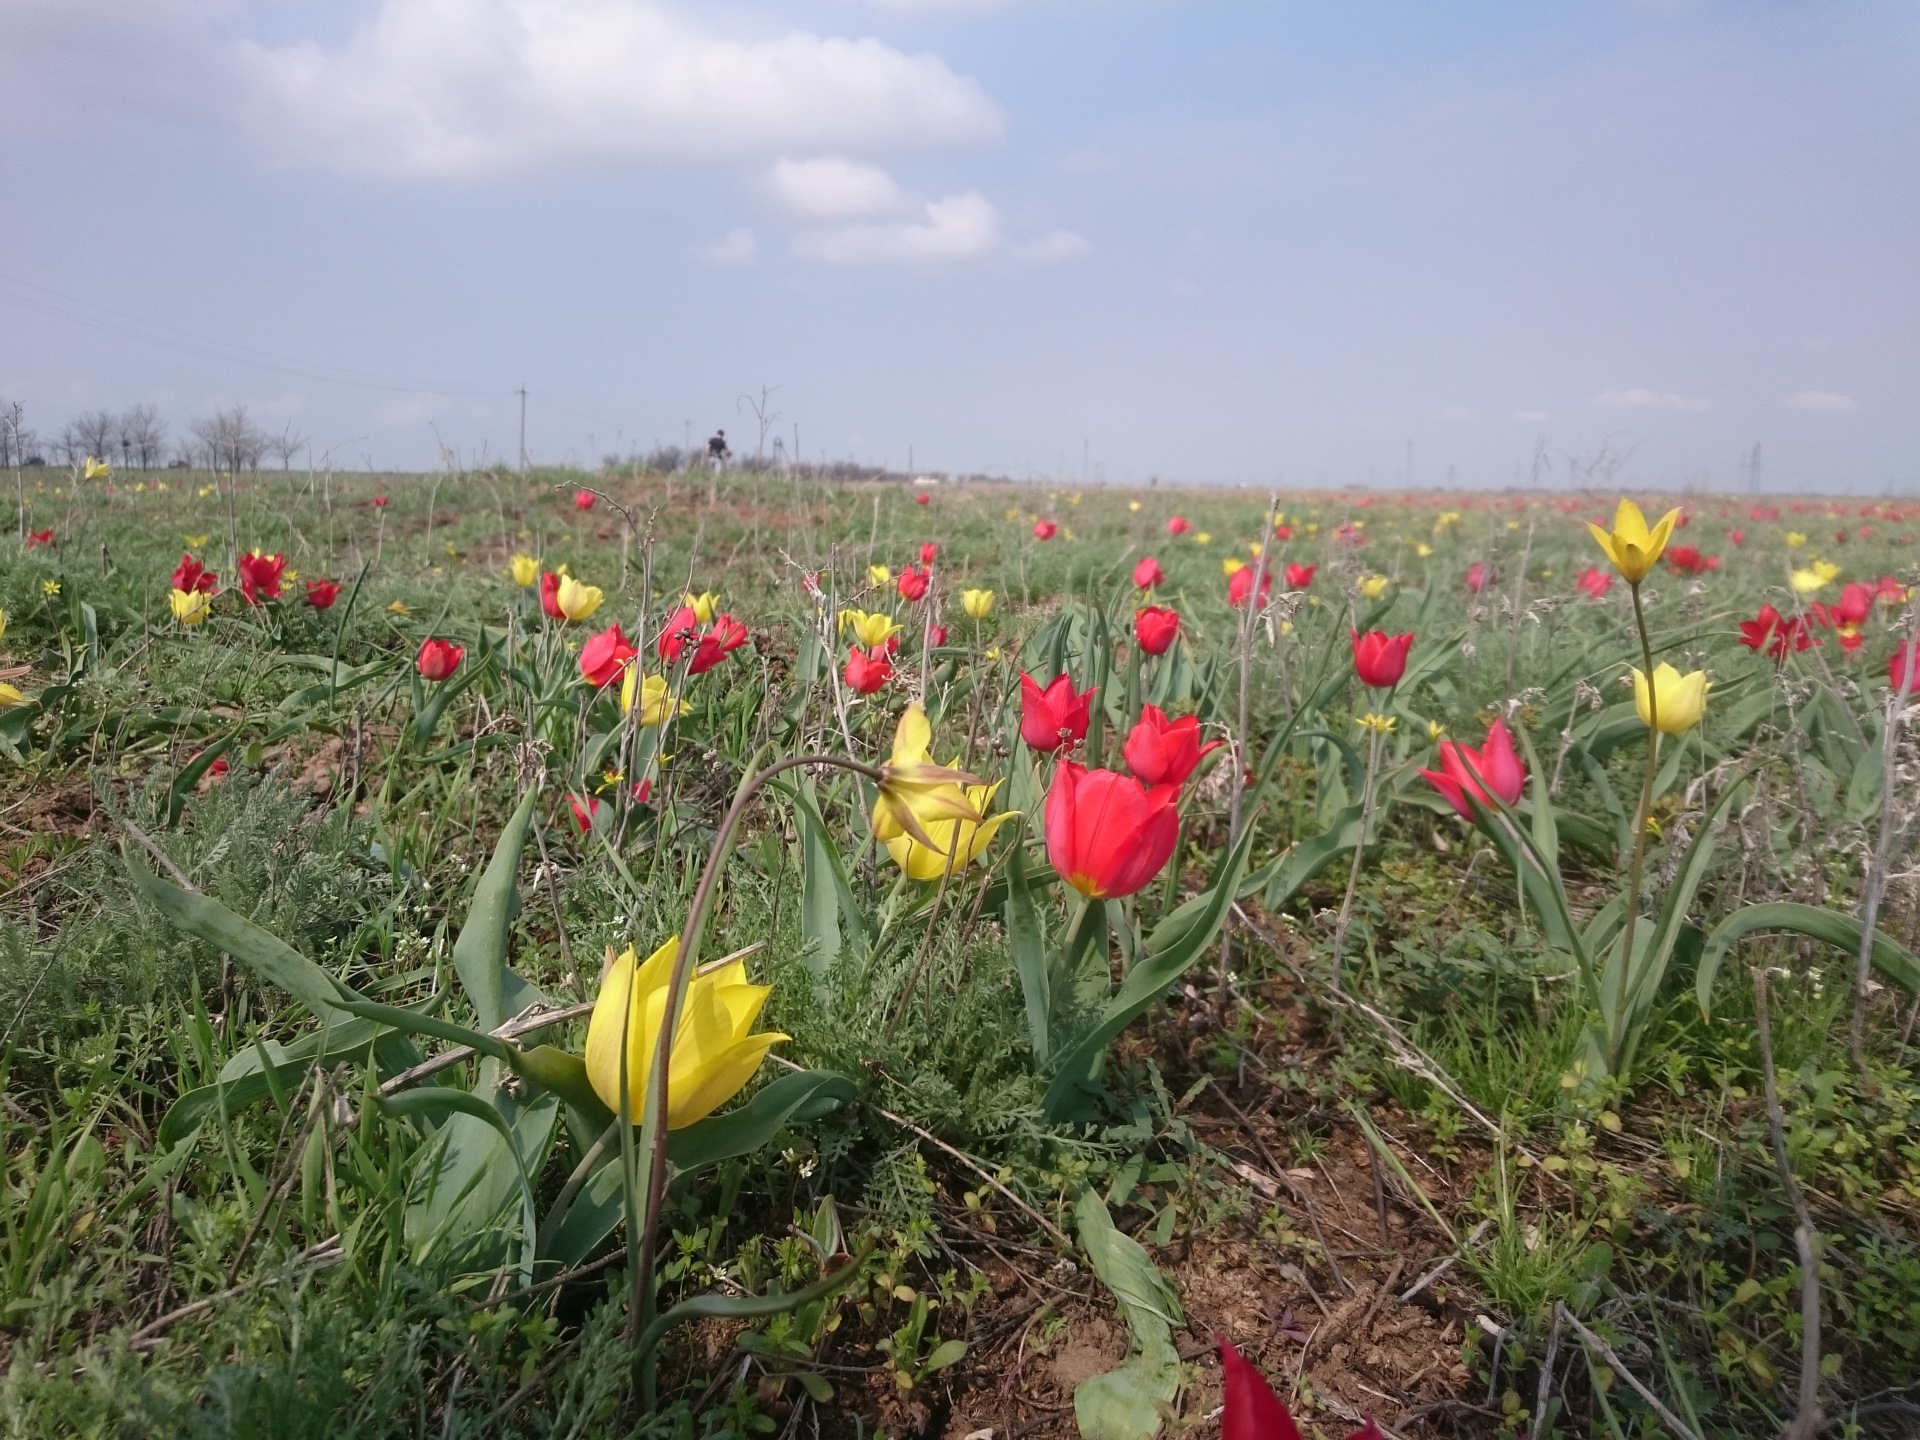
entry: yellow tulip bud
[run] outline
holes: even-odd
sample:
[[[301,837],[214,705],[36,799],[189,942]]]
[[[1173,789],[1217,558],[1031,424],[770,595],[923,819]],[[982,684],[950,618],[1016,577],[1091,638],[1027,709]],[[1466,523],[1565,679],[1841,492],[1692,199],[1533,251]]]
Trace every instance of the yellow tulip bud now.
[[[977,621],[982,620],[991,613],[995,600],[995,592],[987,589],[965,589],[962,594],[962,606],[965,613],[971,618]]]
[[[567,621],[580,621],[591,617],[602,604],[604,597],[603,591],[598,587],[582,583],[570,576],[563,576],[559,578],[555,601]]]
[[[870,650],[881,645],[904,628],[883,612],[870,613],[854,609],[840,611],[838,618],[842,627],[851,630],[857,643]]]
[[[516,553],[509,562],[510,573],[516,585],[522,588],[531,588],[538,582],[540,567],[538,558],[522,553]]]
[[[1388,576],[1375,574],[1367,577],[1361,582],[1359,587],[1362,595],[1370,599],[1378,598],[1385,593],[1389,583]]]
[[[1588,528],[1617,571],[1632,584],[1639,584],[1650,572],[1664,549],[1680,516],[1679,509],[1670,510],[1650,530],[1641,511],[1634,502],[1623,497],[1618,504],[1611,533],[1588,521]]]
[[[621,685],[620,700],[622,713],[632,713],[638,700],[640,714],[639,725],[648,728],[658,727],[676,715],[685,714],[689,708],[684,701],[676,701],[671,697],[669,685],[664,676],[655,673],[637,681],[638,663],[627,665]]]
[[[23,692],[10,683],[0,682],[0,711],[23,703],[25,699]]]
[[[184,626],[192,627],[202,623],[211,613],[212,597],[204,591],[172,589],[169,598],[170,609],[174,619]]]
[[[791,1037],[777,1032],[752,1033],[770,988],[748,984],[744,961],[736,961],[690,979],[675,1032],[667,1081],[668,1128],[675,1131],[700,1121],[741,1090],[752,1077],[772,1045]],[[679,943],[676,935],[639,965],[631,947],[613,961],[603,978],[589,1022],[584,1058],[588,1079],[599,1099],[617,1114],[620,1110],[623,1037],[627,1086],[625,1112],[635,1124],[643,1118],[647,1085],[665,1017],[669,984]]]
[[[961,786],[979,779],[959,769],[935,764],[930,757],[931,727],[920,705],[908,706],[897,727],[889,762],[883,766],[879,794],[870,820],[875,836],[884,844],[904,834],[935,850],[939,849],[927,827],[938,822],[963,820],[978,823],[983,817]]]
[[[869,584],[875,586],[885,586],[891,583],[892,577],[889,567],[883,564],[873,564],[868,567],[868,576]]]
[[[1682,734],[1698,723],[1703,715],[1708,683],[1704,671],[1696,671],[1683,676],[1670,664],[1662,662],[1654,667],[1651,706],[1655,715],[1650,716],[1650,701],[1646,675],[1637,667],[1632,668],[1636,711],[1643,724],[1653,725],[1656,717],[1659,731],[1671,734]]]

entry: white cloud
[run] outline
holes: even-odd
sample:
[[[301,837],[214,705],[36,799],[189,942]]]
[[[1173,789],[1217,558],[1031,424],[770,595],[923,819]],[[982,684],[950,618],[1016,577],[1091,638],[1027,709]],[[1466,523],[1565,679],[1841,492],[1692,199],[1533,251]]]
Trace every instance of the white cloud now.
[[[769,186],[777,201],[791,214],[808,221],[856,221],[899,217],[913,213],[913,202],[886,171],[873,165],[838,157],[825,157],[801,161],[780,159],[769,174]]]
[[[1536,409],[1522,409],[1513,412],[1510,418],[1516,424],[1531,426],[1543,425],[1549,422],[1551,418],[1547,412]]]
[[[1857,402],[1851,397],[1841,393],[1819,389],[1811,389],[1797,393],[1784,403],[1790,408],[1817,411],[1850,411],[1858,408]]]
[[[1710,406],[1706,399],[1636,387],[1602,391],[1593,398],[1593,404],[1601,408],[1620,409],[1653,409],[1689,413],[1705,412]]]
[[[829,263],[853,266],[887,263],[933,263],[974,259],[992,252],[1000,243],[997,212],[991,202],[975,190],[924,204],[920,219],[891,223],[862,223],[802,230],[795,238],[794,249],[804,257]]]
[[[712,265],[725,268],[737,268],[751,264],[757,256],[757,242],[753,230],[741,225],[731,230],[724,236],[697,252],[699,258]]]
[[[1073,231],[1055,230],[1037,239],[1014,247],[1015,257],[1026,264],[1047,264],[1063,262],[1086,254],[1090,248],[1086,239]]]
[[[824,37],[798,30],[753,40],[720,33],[661,0],[381,0],[378,12],[342,45],[239,43],[233,51],[251,127],[275,148],[340,171],[384,176],[478,179],[556,165],[758,160],[794,150],[892,151],[979,142],[999,137],[1003,116],[979,85],[929,53],[907,54],[877,40]]]

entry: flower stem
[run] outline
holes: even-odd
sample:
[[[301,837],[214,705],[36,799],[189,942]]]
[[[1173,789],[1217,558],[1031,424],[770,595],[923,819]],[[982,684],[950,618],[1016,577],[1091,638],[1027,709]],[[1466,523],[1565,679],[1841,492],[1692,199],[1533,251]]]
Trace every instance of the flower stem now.
[[[739,790],[718,829],[712,851],[698,883],[679,940],[649,1079],[641,1148],[646,1152],[645,1201],[630,1300],[633,1333],[637,1338],[647,1334],[653,1320],[654,1300],[652,1278],[657,1249],[657,1231],[665,1200],[670,1070],[674,1037],[687,985],[697,962],[697,951],[705,920],[737,828],[748,807],[771,780],[786,771],[815,766],[844,769],[881,784],[885,778],[878,769],[844,757],[812,754],[785,758],[754,774]],[[643,1368],[642,1390],[652,1391],[652,1358],[642,1351],[636,1357]]]
[[[1335,928],[1332,963],[1332,983],[1335,994],[1342,993],[1342,978],[1344,949],[1364,856],[1365,842],[1374,807],[1381,732],[1378,727],[1371,727],[1366,772],[1364,779],[1360,828],[1354,849],[1347,886]]]
[[[1647,833],[1656,776],[1659,738],[1657,696],[1651,647],[1641,602],[1639,582],[1629,582],[1635,620],[1643,657],[1649,735],[1628,882],[1614,1017],[1608,1028],[1608,1070],[1617,1069],[1626,1032],[1626,1011],[1633,957],[1633,942],[1639,916]]]

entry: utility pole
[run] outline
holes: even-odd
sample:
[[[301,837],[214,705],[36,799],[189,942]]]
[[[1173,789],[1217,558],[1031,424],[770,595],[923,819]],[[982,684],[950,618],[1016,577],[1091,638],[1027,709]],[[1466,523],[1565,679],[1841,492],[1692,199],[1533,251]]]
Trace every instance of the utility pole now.
[[[525,475],[528,467],[526,443],[526,417],[527,391],[523,383],[517,391],[520,403],[518,456],[520,474]]]

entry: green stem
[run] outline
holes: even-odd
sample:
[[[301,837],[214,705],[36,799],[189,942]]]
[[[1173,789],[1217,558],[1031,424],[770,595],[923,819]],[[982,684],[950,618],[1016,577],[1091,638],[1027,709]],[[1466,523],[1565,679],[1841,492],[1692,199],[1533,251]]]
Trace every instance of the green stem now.
[[[1639,582],[1630,582],[1634,616],[1643,656],[1649,736],[1630,867],[1622,937],[1622,949],[1615,998],[1615,1012],[1608,1027],[1608,1061],[1610,1070],[1617,1066],[1625,1032],[1634,936],[1638,921],[1648,827],[1656,775],[1659,736],[1657,698],[1651,647],[1641,602]]]

